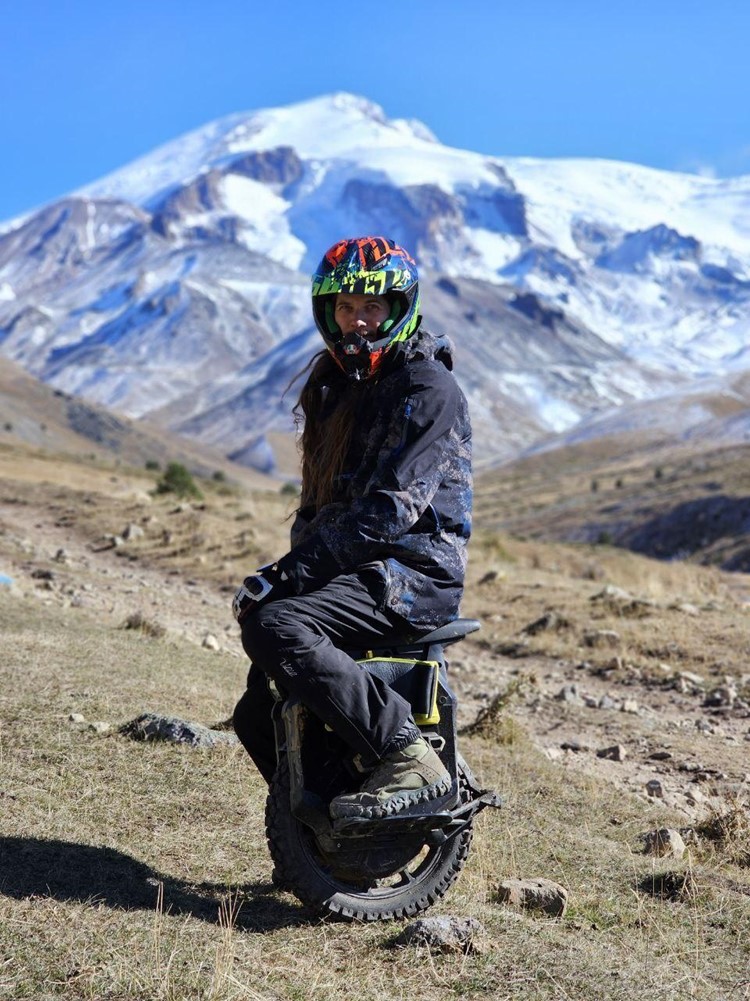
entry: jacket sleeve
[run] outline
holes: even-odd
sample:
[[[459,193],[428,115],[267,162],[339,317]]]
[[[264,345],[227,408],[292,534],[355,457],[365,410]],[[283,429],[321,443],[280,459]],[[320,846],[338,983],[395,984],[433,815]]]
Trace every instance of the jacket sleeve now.
[[[400,401],[394,408],[378,457],[374,472],[363,493],[336,519],[325,523],[309,538],[290,552],[279,564],[289,575],[297,593],[302,593],[339,574],[381,557],[385,546],[397,540],[414,526],[429,505],[449,466],[453,452],[448,440],[455,432],[462,397],[455,379],[441,364],[418,366]]]

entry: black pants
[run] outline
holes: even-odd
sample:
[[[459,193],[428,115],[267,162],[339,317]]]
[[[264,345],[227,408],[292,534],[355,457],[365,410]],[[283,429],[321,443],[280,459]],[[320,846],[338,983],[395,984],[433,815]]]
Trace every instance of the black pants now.
[[[387,685],[364,670],[337,647],[367,647],[387,637],[400,636],[406,639],[415,635],[408,625],[382,609],[383,581],[376,570],[363,569],[356,573],[341,575],[318,590],[308,594],[272,601],[246,617],[242,630],[243,647],[252,661],[245,691],[234,711],[234,730],[266,781],[270,782],[276,767],[275,739],[270,713],[274,700],[267,686],[267,676],[297,698],[367,760],[379,758],[410,716],[410,705]]]

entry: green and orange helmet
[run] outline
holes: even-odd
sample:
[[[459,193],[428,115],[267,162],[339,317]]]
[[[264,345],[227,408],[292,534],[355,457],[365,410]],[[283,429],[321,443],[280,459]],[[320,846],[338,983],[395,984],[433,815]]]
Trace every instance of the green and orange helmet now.
[[[370,377],[378,370],[385,355],[396,350],[415,333],[420,323],[418,277],[417,265],[407,251],[390,239],[376,235],[342,240],[327,250],[312,279],[312,300],[314,319],[328,350],[347,376],[357,380]],[[390,315],[378,328],[376,340],[368,340],[357,334],[344,337],[335,319],[335,305],[337,293],[385,296],[390,305]]]

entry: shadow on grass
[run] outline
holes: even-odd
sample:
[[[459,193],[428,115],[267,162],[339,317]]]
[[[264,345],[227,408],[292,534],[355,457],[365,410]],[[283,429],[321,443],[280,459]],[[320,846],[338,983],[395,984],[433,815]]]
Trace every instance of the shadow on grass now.
[[[161,886],[163,886],[162,910],[172,915],[189,915],[211,923],[219,923],[220,906],[230,897],[240,906],[234,925],[239,928],[259,932],[308,923],[309,919],[301,905],[285,902],[270,882],[249,884],[237,887],[211,883],[190,884],[159,873],[145,864],[115,849],[61,841],[14,837],[0,837],[0,894],[10,898],[51,897],[58,900],[104,905],[121,910],[157,910]]]

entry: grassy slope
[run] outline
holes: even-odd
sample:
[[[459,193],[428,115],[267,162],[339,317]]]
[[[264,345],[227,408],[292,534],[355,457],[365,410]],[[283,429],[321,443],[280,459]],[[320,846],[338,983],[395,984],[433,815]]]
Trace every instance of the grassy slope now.
[[[263,832],[263,788],[239,749],[222,747],[209,752],[127,741],[115,728],[146,709],[165,710],[207,724],[226,718],[242,685],[244,663],[233,651],[211,653],[170,629],[162,640],[119,628],[122,618],[34,591],[25,585],[13,593],[0,589],[3,652],[0,703],[0,996],[12,998],[163,999],[370,999],[470,997],[537,999],[743,998],[749,990],[750,872],[737,854],[699,845],[686,861],[657,861],[639,853],[639,834],[657,825],[685,823],[682,816],[623,792],[594,770],[573,770],[549,760],[507,715],[487,738],[466,738],[464,752],[483,780],[506,796],[505,811],[480,818],[468,867],[437,912],[476,916],[488,930],[481,954],[440,956],[390,945],[400,926],[350,927],[312,922],[292,897],[273,891]],[[713,570],[659,565],[604,549],[518,543],[481,530],[476,537],[466,613],[481,615],[488,645],[509,637],[553,602],[583,630],[591,596],[603,577],[629,587],[636,581],[662,597],[727,599],[726,579]],[[275,509],[268,498],[250,499],[211,497],[206,510],[170,515],[167,501],[142,507],[144,517],[188,519],[191,544],[181,545],[179,534],[160,550],[157,534],[132,546],[136,564],[111,554],[97,585],[98,563],[87,568],[93,589],[131,565],[142,567],[143,581],[129,599],[143,608],[158,597],[150,571],[163,573],[164,586],[189,572],[195,617],[211,615],[217,587],[251,557],[236,548],[270,546],[261,512]],[[60,543],[94,539],[108,517],[138,519],[135,502],[107,494],[102,472],[95,504],[69,486],[29,485],[6,479],[5,502],[15,493],[30,509],[41,530],[59,523]],[[562,921],[514,914],[493,901],[494,886],[508,875],[556,878],[570,889],[571,906]],[[701,629],[672,613],[627,623],[628,657],[650,659],[643,651],[670,627],[691,652]],[[739,672],[749,628],[727,608],[725,653]],[[541,657],[576,656],[575,634],[535,637],[532,644]],[[482,683],[491,695],[505,684],[502,659],[490,654]],[[114,726],[103,735],[68,719],[71,713]],[[661,896],[664,874],[676,874],[668,888],[689,876],[682,892]],[[0,549],[15,560],[11,535],[0,530]],[[467,644],[464,660],[486,656],[481,647]],[[476,581],[490,568],[499,575],[481,587]],[[698,652],[685,665],[710,667]],[[23,567],[43,565],[39,551]],[[235,535],[254,527],[256,541]],[[50,464],[49,477],[60,476],[60,465]]]
[[[208,723],[226,715],[237,688],[238,662],[173,642],[153,641],[97,623],[71,611],[40,609],[7,597],[2,600],[6,656],[2,705],[2,869],[0,983],[9,997],[160,998],[352,998],[478,996],[527,998],[742,997],[740,984],[747,971],[750,897],[728,890],[729,875],[695,864],[693,885],[679,901],[665,901],[638,887],[665,870],[690,871],[689,864],[655,863],[633,852],[643,821],[641,808],[584,776],[568,776],[561,785],[556,767],[522,741],[508,747],[483,740],[467,741],[467,752],[482,774],[508,796],[506,811],[481,820],[468,869],[441,911],[478,916],[489,931],[484,953],[474,957],[436,957],[388,948],[395,928],[325,927],[307,920],[292,898],[272,892],[262,830],[263,789],[236,748],[206,752],[129,742],[115,733],[100,735],[67,720],[71,711],[118,724],[146,707],[165,708]],[[500,876],[542,873],[569,886],[574,903],[563,921],[514,916],[492,902],[492,888]]]

